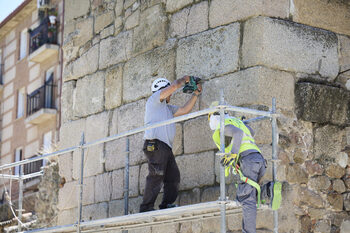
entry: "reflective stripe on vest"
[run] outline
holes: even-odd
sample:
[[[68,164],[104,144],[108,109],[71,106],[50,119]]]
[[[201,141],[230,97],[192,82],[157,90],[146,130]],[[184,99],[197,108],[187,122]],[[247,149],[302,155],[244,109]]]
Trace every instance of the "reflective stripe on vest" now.
[[[261,153],[260,149],[256,146],[254,138],[251,135],[250,131],[245,125],[242,121],[236,118],[226,118],[225,121],[225,126],[228,125],[232,125],[242,130],[243,131],[243,135],[241,143],[238,154],[240,154],[245,151],[253,149],[254,150],[256,150]],[[212,137],[213,137],[214,142],[219,149],[220,149],[220,123],[218,127],[215,131]],[[232,148],[233,144],[233,140],[229,145],[225,145],[225,153],[231,153]]]

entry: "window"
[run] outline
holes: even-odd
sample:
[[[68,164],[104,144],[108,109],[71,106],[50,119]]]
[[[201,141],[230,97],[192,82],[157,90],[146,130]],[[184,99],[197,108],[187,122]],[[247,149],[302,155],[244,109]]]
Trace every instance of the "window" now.
[[[22,88],[18,91],[17,104],[17,118],[19,118],[23,116],[24,114],[24,106],[25,96],[25,92],[24,88]]]
[[[15,162],[21,161],[22,159],[22,148],[17,148],[15,151]],[[20,169],[19,171],[20,166],[16,166],[15,169],[15,173],[13,174],[18,175],[19,175]]]
[[[45,108],[52,108],[53,106],[53,83],[54,67],[51,67],[50,69],[46,71],[45,84],[46,82],[45,93]]]
[[[20,55],[19,59],[21,60],[22,59],[26,56],[27,50],[27,29],[26,29],[21,32],[20,41]]]

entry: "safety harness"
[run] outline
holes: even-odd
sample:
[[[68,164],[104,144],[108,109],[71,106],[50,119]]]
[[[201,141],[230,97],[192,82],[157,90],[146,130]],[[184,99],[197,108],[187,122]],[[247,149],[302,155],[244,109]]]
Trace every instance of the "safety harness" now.
[[[258,183],[250,179],[243,174],[239,165],[238,164],[239,159],[242,152],[253,149],[261,153],[260,149],[257,146],[249,130],[241,120],[231,117],[233,118],[225,118],[225,125],[232,125],[242,130],[243,131],[243,135],[238,155],[234,157],[236,158],[225,168],[225,176],[229,176],[229,171],[230,165],[233,169],[232,171],[234,175],[239,175],[241,181],[250,185],[256,189],[258,194],[257,203],[257,207],[259,207],[261,202],[260,199],[260,192],[261,194],[260,186]],[[220,126],[219,124],[213,135],[213,139],[217,147],[220,149]],[[225,149],[225,154],[233,155],[231,152],[233,144],[233,137],[231,142]],[[228,169],[227,171],[226,173],[226,169]]]

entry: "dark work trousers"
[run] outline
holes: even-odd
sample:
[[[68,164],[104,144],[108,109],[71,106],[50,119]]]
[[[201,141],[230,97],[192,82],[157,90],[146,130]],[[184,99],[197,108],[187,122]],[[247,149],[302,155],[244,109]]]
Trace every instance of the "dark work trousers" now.
[[[151,140],[156,142],[155,149],[153,152],[147,151],[148,140],[146,140],[143,149],[144,153],[148,160],[148,167],[149,173],[146,179],[146,185],[143,198],[143,202],[140,206],[140,212],[144,212],[146,211],[153,210],[154,204],[162,186],[162,182],[164,185],[164,193],[162,201],[159,207],[161,209],[166,208],[168,204],[172,204],[176,199],[178,195],[178,190],[180,179],[180,173],[171,148],[165,143],[161,141],[157,140]]]
[[[242,205],[243,216],[242,219],[242,233],[256,233],[257,200],[257,190],[252,186],[247,183],[240,181],[238,185],[237,194],[237,199]],[[266,171],[266,162],[263,157],[260,153],[252,153],[245,156],[240,159],[240,167],[243,175],[254,181],[258,183],[265,173]],[[267,185],[261,186],[261,193],[266,194]],[[268,198],[262,195],[261,200]]]

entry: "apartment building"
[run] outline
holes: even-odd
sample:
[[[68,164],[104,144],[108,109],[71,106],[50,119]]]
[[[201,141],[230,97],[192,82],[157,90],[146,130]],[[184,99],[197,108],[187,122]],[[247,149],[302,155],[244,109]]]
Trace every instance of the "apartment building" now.
[[[0,161],[1,165],[10,163],[36,156],[42,151],[49,150],[56,141],[60,122],[60,84],[62,69],[62,56],[60,46],[62,38],[63,20],[63,0],[26,0],[0,23],[0,71],[1,91],[0,95],[1,109],[1,122],[0,126],[1,136],[1,154]],[[44,165],[46,161],[39,161],[24,165],[23,170],[24,174],[36,172]],[[36,186],[40,179],[36,178],[31,180],[26,180],[24,184],[25,192],[27,196],[36,191]],[[2,171],[2,173],[18,175],[20,171],[19,166],[11,171]],[[12,196],[16,200],[18,185],[13,185]]]

